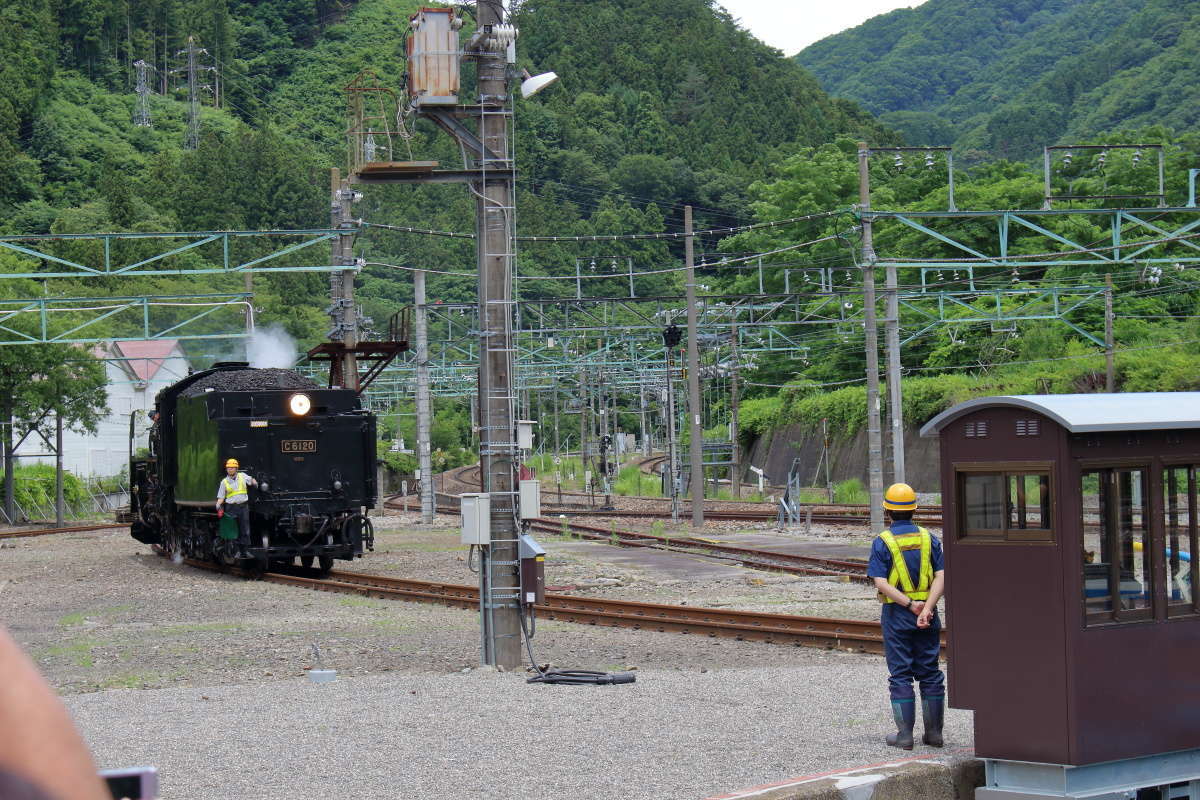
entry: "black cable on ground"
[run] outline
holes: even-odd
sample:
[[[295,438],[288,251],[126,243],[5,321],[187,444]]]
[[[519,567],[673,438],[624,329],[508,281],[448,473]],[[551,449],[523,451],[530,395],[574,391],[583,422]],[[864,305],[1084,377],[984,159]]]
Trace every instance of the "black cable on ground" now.
[[[628,684],[636,682],[636,676],[632,671],[610,673],[598,671],[549,669],[549,665],[539,666],[533,653],[531,641],[532,634],[527,623],[523,605],[520,612],[520,618],[522,633],[530,663],[537,675],[527,679],[527,683],[559,684],[566,685],[597,685]]]

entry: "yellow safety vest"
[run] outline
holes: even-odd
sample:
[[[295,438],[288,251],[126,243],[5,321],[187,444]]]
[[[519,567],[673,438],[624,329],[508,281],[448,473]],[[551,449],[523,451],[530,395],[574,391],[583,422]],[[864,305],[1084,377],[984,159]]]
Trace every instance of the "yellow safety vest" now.
[[[223,479],[225,484],[226,491],[225,500],[227,502],[233,497],[240,495],[247,495],[246,483],[243,474],[238,472],[234,481],[227,477]]]
[[[933,577],[932,558],[932,536],[926,529],[919,527],[917,532],[896,536],[886,529],[878,535],[891,553],[892,566],[888,579],[888,583],[899,589],[912,600],[926,600],[928,596]],[[903,551],[920,548],[920,571],[918,583],[914,585],[908,566],[902,555]],[[879,591],[878,596],[882,603],[895,603],[891,598]]]

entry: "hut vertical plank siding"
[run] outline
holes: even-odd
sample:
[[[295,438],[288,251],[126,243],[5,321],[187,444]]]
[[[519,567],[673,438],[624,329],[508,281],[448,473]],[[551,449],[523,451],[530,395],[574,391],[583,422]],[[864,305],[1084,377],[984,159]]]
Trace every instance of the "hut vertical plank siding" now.
[[[1200,618],[1194,604],[1168,606],[1163,470],[1171,466],[1200,464],[1200,393],[1155,393],[1150,394],[993,397],[970,401],[941,414],[924,427],[921,434],[939,436],[947,577],[950,704],[975,711],[975,751],[980,758],[1080,765],[1200,748]],[[1145,546],[1150,552],[1151,611],[1117,613],[1115,622],[1085,612],[1083,472],[1105,467],[1147,469]],[[964,513],[959,474],[982,469],[1018,472],[1037,462],[1050,464],[1052,541],[1014,540],[1011,536],[963,537]],[[1137,573],[1120,574],[1126,592]],[[1120,568],[1121,546],[1107,556]]]

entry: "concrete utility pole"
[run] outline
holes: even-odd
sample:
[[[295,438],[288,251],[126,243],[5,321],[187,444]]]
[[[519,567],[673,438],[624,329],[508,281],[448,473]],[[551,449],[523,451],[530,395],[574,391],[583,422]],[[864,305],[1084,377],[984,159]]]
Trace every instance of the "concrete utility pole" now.
[[[485,662],[514,669],[522,662],[517,540],[516,473],[519,463],[514,421],[513,273],[514,237],[513,166],[508,139],[509,116],[506,54],[497,39],[484,35],[472,55],[476,59],[479,97],[479,136],[484,148],[477,163],[483,176],[472,184],[476,205],[480,338],[480,442],[482,490],[490,494],[491,543],[485,556],[489,594],[486,599]],[[503,5],[499,0],[478,0],[477,21],[479,31],[488,32],[502,23]]]
[[[64,468],[63,437],[63,419],[61,413],[56,413],[55,451],[56,457],[56,497],[55,501],[56,527],[64,527]]]
[[[671,499],[672,521],[678,523],[680,514],[679,489],[678,479],[680,472],[679,465],[675,403],[672,372],[673,372],[673,354],[674,346],[667,346],[665,355],[666,363],[666,420],[668,447],[668,461],[669,477],[668,488]]]
[[[694,250],[692,209],[689,204],[684,210],[686,278],[688,386],[689,403],[690,449],[692,504],[692,528],[703,528],[704,475],[702,459],[702,439],[698,359],[696,293],[694,266]]]
[[[1106,392],[1111,393],[1115,392],[1115,374],[1113,325],[1114,321],[1113,308],[1113,291],[1111,274],[1106,274],[1105,279],[1105,345],[1106,367]]]
[[[873,247],[871,219],[865,215],[862,219],[862,264],[864,304],[868,429],[868,470],[870,502],[870,520],[873,531],[882,530],[884,523],[882,505],[884,491],[882,473],[882,443],[880,413],[878,348],[875,283],[875,267],[876,257]],[[865,142],[859,142],[859,171],[860,210],[866,212],[870,210],[869,184],[869,148]]]
[[[893,456],[893,482],[906,482],[905,454],[905,438],[902,402],[901,369],[902,368],[899,335],[898,282],[896,265],[890,262],[886,266],[886,307],[885,336],[887,352],[886,364],[887,372],[888,406]]]
[[[427,273],[423,270],[417,270],[414,274],[414,299],[416,350],[416,406],[417,422],[416,426],[418,467],[421,476],[418,481],[422,523],[429,524],[433,522],[435,511],[431,457],[431,406],[428,352],[428,335],[425,280]]]
[[[734,323],[731,333],[732,358],[731,395],[731,419],[730,423],[731,443],[731,465],[730,472],[731,494],[734,499],[740,499],[741,486],[740,479],[740,466],[739,417],[740,397],[739,374],[740,365],[739,358],[738,328]]]
[[[353,350],[357,345],[357,323],[354,302],[354,284],[355,274],[352,269],[330,272],[331,316],[334,322],[329,338],[334,341],[340,340],[347,348],[340,365],[331,362],[331,370],[341,375],[338,384],[346,388],[358,390],[358,378],[357,357]],[[331,203],[331,227],[348,231],[332,239],[332,265],[354,267],[352,226],[351,205],[353,198],[348,182],[342,180],[339,168],[330,168]]]

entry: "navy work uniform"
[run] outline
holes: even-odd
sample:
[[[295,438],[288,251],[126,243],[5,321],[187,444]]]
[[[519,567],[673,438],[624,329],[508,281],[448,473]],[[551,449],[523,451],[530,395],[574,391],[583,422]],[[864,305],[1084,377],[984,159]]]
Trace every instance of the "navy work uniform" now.
[[[944,675],[939,666],[941,623],[935,607],[929,628],[918,628],[916,614],[880,593],[882,629],[889,675],[889,690],[894,716],[901,731],[909,730],[907,749],[911,749],[911,733],[915,717],[914,681],[919,682],[928,729],[930,705],[935,706],[940,745],[941,711],[944,706]],[[867,572],[871,578],[883,578],[914,601],[926,600],[935,573],[944,569],[941,541],[926,530],[907,520],[896,520],[873,541]]]

